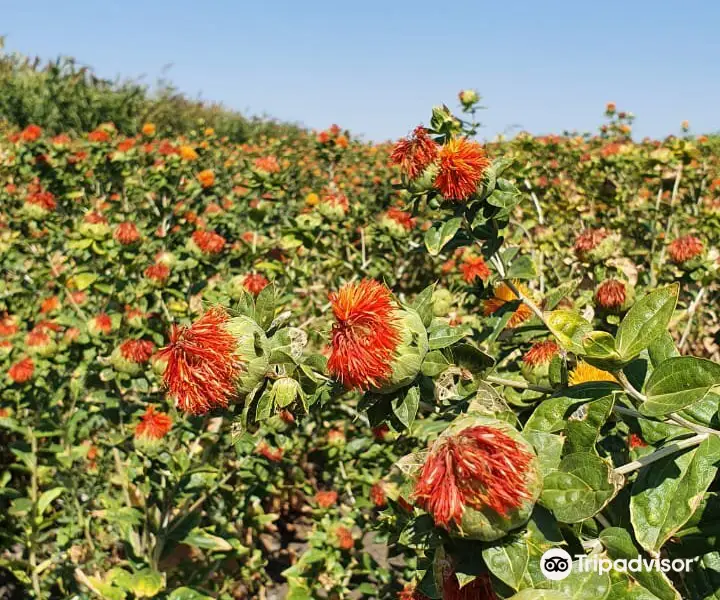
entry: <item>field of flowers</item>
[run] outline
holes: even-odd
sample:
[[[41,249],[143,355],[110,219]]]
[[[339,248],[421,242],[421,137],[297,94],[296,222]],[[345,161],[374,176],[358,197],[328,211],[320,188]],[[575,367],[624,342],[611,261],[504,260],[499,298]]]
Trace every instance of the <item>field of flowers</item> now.
[[[201,600],[208,598],[313,598],[581,600],[713,599],[720,597],[718,462],[720,458],[720,334],[718,241],[720,237],[720,138],[691,135],[688,125],[667,140],[631,140],[633,116],[607,104],[606,123],[596,135],[527,135],[482,145],[475,141],[477,94],[464,91],[456,116],[444,105],[434,108],[429,121],[395,144],[365,144],[335,125],[322,132],[291,131],[238,144],[206,127],[168,138],[150,121],[128,136],[107,122],[86,133],[55,133],[32,124],[0,131],[0,588],[7,597]],[[552,547],[607,558],[696,558],[689,573],[580,573],[552,582],[541,573],[540,556]]]

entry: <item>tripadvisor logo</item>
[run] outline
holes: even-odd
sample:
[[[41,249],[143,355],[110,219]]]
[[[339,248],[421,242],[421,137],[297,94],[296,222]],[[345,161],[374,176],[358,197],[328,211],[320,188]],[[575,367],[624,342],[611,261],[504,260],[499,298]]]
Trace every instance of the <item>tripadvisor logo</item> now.
[[[690,571],[692,564],[699,558],[673,560],[667,559],[637,557],[629,559],[619,559],[613,560],[605,556],[595,556],[575,555],[574,560],[568,552],[560,548],[554,548],[545,552],[542,556],[540,562],[541,571],[547,579],[557,581],[565,579],[573,569],[579,573],[595,572],[602,574],[608,573],[612,570],[622,573],[631,573],[655,571],[665,573],[672,571],[680,573]]]

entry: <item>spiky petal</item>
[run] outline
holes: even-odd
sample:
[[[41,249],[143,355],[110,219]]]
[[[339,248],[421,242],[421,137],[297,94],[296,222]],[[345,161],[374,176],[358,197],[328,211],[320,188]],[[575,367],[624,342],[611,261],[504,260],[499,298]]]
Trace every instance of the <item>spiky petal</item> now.
[[[677,264],[681,264],[695,258],[703,253],[704,249],[704,245],[700,239],[691,235],[687,235],[676,239],[668,245],[668,253],[672,261]]]
[[[231,399],[236,393],[236,380],[241,372],[241,363],[236,355],[237,343],[235,338],[225,327],[230,318],[226,311],[218,306],[211,309],[189,327],[173,326],[170,337],[170,344],[158,352],[156,356],[167,361],[167,367],[164,373],[164,382],[181,410],[197,415],[204,414],[215,407],[226,407]]]
[[[425,168],[435,161],[438,153],[438,146],[430,137],[424,127],[418,126],[410,137],[399,140],[392,151],[390,158],[391,162],[400,166],[410,179],[414,179],[423,172]]]
[[[512,510],[520,507],[525,499],[530,497],[526,486],[525,474],[533,459],[533,455],[507,434],[498,428],[480,425],[464,429],[457,434],[437,440],[431,450],[418,478],[414,492],[414,498],[419,505],[430,513],[438,526],[448,528],[453,521],[459,526],[466,506],[477,510],[488,508],[503,516],[507,516]]]
[[[448,141],[441,149],[439,153],[439,171],[434,186],[440,191],[444,198],[452,200],[466,200],[474,193],[483,176],[486,169],[490,163],[483,148],[479,143],[462,138],[455,138]]]
[[[400,341],[400,335],[390,290],[382,284],[373,280],[363,280],[358,283],[348,283],[336,293],[331,293],[329,296],[336,321],[332,330],[332,349],[327,368],[346,388],[363,390],[379,386],[392,373],[392,361]]]
[[[148,406],[140,421],[136,426],[134,436],[138,439],[148,439],[155,440],[162,439],[170,430],[172,426],[172,418],[167,414],[160,412],[155,412],[155,406]]]

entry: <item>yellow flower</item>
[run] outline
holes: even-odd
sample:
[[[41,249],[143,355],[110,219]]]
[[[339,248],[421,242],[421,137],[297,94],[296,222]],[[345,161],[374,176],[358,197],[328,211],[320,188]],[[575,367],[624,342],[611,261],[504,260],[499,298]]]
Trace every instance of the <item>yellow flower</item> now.
[[[152,123],[145,123],[142,128],[142,133],[147,136],[151,136],[155,135],[156,131],[156,126]]]
[[[502,308],[505,304],[519,300],[517,296],[506,283],[502,282],[495,286],[493,297],[488,299],[484,302],[484,311],[485,317],[493,314]],[[524,303],[520,303],[515,310],[507,324],[508,327],[512,328],[516,327],[531,317],[532,313],[531,309]],[[513,284],[526,298],[530,298],[532,295],[529,289],[517,280],[513,280]]]
[[[204,132],[205,136],[209,137],[215,134],[215,130],[212,128],[206,128]]]
[[[571,372],[569,375],[569,383],[572,385],[578,385],[582,383],[589,382],[605,381],[616,382],[616,378],[611,373],[597,368],[583,361],[579,361],[576,367]]]
[[[192,161],[197,159],[198,155],[196,151],[191,147],[187,145],[181,145],[179,151],[182,158],[188,161]]]
[[[309,206],[316,206],[319,202],[319,198],[318,194],[312,192],[307,195],[305,199],[305,203]]]

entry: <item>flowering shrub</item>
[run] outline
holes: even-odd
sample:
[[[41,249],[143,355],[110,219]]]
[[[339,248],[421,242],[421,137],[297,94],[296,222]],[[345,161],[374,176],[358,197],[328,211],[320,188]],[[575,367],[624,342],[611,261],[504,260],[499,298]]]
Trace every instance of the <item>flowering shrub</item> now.
[[[718,592],[714,528],[719,414],[717,241],[720,170],[717,139],[690,136],[635,143],[629,137],[633,117],[607,106],[608,123],[597,136],[519,136],[483,145],[473,140],[478,94],[461,92],[461,118],[438,106],[428,122],[394,145],[363,144],[339,128],[236,145],[209,130],[164,140],[150,122],[129,136],[106,123],[86,134],[51,136],[37,126],[10,131],[0,143],[0,248],[5,274],[0,301],[0,541],[1,580],[36,597],[203,598],[712,598]],[[560,582],[544,578],[539,559],[550,548],[608,558],[699,558],[683,573],[574,572]]]

